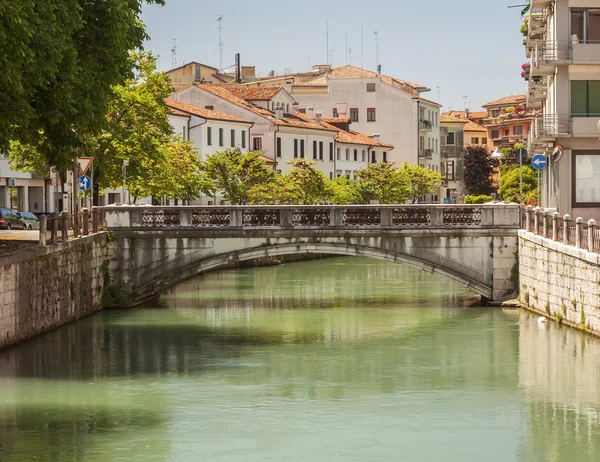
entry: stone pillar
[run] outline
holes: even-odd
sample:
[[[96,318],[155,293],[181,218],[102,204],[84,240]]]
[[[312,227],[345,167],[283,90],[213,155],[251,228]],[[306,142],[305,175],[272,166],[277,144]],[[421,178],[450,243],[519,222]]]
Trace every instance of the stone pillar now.
[[[292,228],[293,226],[293,208],[291,207],[282,207],[279,209],[280,221],[280,226],[283,228]]]
[[[389,207],[381,207],[380,212],[380,226],[385,228],[386,227],[392,227],[393,225],[393,208]]]
[[[332,211],[330,218],[330,226],[333,227],[342,227],[343,225],[343,217],[345,209],[346,208],[340,207],[334,207],[333,206]]]
[[[575,247],[577,248],[581,248],[581,243],[583,224],[583,218],[579,216],[576,220],[576,226]]]
[[[527,232],[531,232],[532,216],[531,216],[533,212],[533,207],[530,205],[528,205],[526,209],[526,228],[525,228]]]
[[[192,225],[192,209],[184,208],[183,208],[179,210],[180,216],[180,226],[183,227],[191,227]]]
[[[558,231],[560,224],[560,215],[558,212],[554,212],[552,218],[552,240],[555,241],[558,239]]]
[[[230,227],[242,227],[243,225],[243,209],[240,207],[232,207],[230,214]]]
[[[443,226],[443,208],[441,207],[432,206],[430,208],[431,226]]]
[[[59,216],[58,212],[55,211],[52,215],[52,233],[51,238],[54,244],[58,241],[58,232],[59,220]]]
[[[39,240],[39,245],[42,246],[46,246],[46,242],[47,222],[47,217],[45,214],[40,216]]]
[[[594,230],[596,225],[596,221],[594,219],[590,219],[588,222],[588,251],[590,252],[594,252],[599,249],[594,249]]]
[[[89,210],[88,208],[84,208],[82,209],[83,229],[83,236],[85,236],[89,235],[89,219],[90,215]]]
[[[542,213],[542,236],[544,237],[548,237],[548,224],[547,215],[549,215],[549,213],[548,212],[543,210]]]
[[[91,214],[92,220],[92,233],[97,233],[98,231],[99,226],[98,225],[98,221],[99,211],[97,207],[93,206],[92,209]]]
[[[570,232],[568,224],[570,220],[570,215],[566,213],[563,217],[563,242],[564,244],[568,244],[570,237],[569,232]]]
[[[65,243],[68,239],[69,216],[69,215],[67,211],[63,211],[61,214],[62,239]]]
[[[30,210],[29,203],[29,190],[28,192],[29,187],[30,186],[26,185],[22,187],[23,194],[22,199],[21,209],[20,210],[24,211],[28,211]]]
[[[539,215],[540,208],[538,207],[536,207],[534,211],[534,234],[537,234],[539,229],[539,223],[540,213]]]

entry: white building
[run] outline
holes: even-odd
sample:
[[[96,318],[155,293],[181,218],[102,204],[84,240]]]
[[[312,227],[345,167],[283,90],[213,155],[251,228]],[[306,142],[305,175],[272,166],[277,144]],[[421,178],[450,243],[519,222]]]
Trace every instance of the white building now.
[[[600,0],[531,0],[530,9],[526,17],[528,22],[524,41],[530,61],[530,70],[525,72],[529,82],[527,101],[528,108],[540,109],[544,114],[535,119],[532,125],[529,140],[530,155],[545,154],[549,162],[542,174],[542,206],[558,209],[561,214],[600,219],[600,132],[597,125],[600,115]]]
[[[440,166],[440,132],[439,127],[440,105],[419,95],[428,89],[422,85],[412,83],[352,66],[343,66],[331,70],[312,80],[291,85],[292,95],[299,103],[299,108],[308,114],[320,112],[326,117],[348,117],[352,124],[352,128],[358,132],[371,135],[378,134],[395,147],[389,160],[399,165],[405,162],[416,164],[438,171]]]
[[[54,187],[50,185],[50,181],[33,174],[16,171],[11,169],[9,163],[8,156],[0,155],[0,207],[4,208],[8,208],[19,211],[29,211],[35,213],[50,213],[54,211]]]

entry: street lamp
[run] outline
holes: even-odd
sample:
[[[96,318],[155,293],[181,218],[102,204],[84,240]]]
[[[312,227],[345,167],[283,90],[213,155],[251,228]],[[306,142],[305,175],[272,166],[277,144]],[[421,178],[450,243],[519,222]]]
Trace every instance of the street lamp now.
[[[129,160],[123,160],[122,168],[123,182],[123,184],[122,204],[125,204],[125,196],[127,188],[126,181],[126,169],[129,164]],[[129,204],[129,200],[128,199],[127,204]]]

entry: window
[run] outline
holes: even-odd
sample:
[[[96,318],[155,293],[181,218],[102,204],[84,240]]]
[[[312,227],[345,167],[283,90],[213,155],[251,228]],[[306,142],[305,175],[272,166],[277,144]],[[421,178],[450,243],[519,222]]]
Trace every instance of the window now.
[[[419,141],[419,148],[420,150],[424,150],[425,138],[426,137],[420,136]]]
[[[288,102],[286,105],[286,113],[290,114],[288,113],[290,113],[290,105]]]
[[[579,43],[600,43],[600,9],[596,8],[592,9],[584,8],[571,8],[571,35],[576,35],[578,39]]]
[[[372,122],[376,121],[376,109],[374,108],[368,108],[367,111],[367,120],[368,122]]]
[[[517,126],[513,126],[513,134],[516,135],[522,135],[523,133],[523,126],[521,125]]]
[[[246,149],[246,131],[244,130],[242,130],[241,135],[241,140],[242,148]]]
[[[482,138],[482,143],[483,145],[487,145],[487,138],[483,137],[485,138]]]
[[[319,142],[319,160],[323,160],[323,141]]]
[[[371,153],[371,163],[376,163],[376,153],[377,152],[373,151]]]
[[[294,158],[297,158],[298,156],[298,140],[296,139],[294,139]]]
[[[366,151],[364,150],[362,150],[362,162],[365,162],[366,160]]]
[[[337,148],[337,160],[341,160],[341,149],[339,148]]]
[[[600,205],[600,150],[595,151],[589,150],[583,151],[573,150],[573,170],[574,174],[573,189],[573,206],[587,206],[591,207]]]
[[[374,83],[367,83],[367,92],[375,92],[376,90],[376,84]]]
[[[491,110],[491,117],[498,117],[500,114],[500,109],[495,109]]]
[[[345,152],[345,160],[350,160],[350,149],[346,149]]]
[[[383,162],[387,162],[387,152],[383,152],[382,154],[383,156]]]
[[[447,161],[446,164],[446,179],[451,181],[455,180],[455,161]]]
[[[479,138],[477,137],[472,137],[471,140],[471,144],[478,145],[479,143]]]
[[[282,156],[281,151],[281,139],[279,136],[276,141],[276,155],[277,157],[281,157]]]
[[[301,139],[300,142],[300,157],[303,158],[305,157],[305,144],[304,139]]]
[[[353,122],[358,122],[359,120],[359,115],[358,108],[351,108],[350,111],[350,121]]]
[[[339,117],[338,111],[337,108],[333,108],[333,117],[335,118]]]
[[[207,127],[207,145],[210,146],[212,145],[212,129],[211,127]]]
[[[449,145],[455,145],[455,133],[453,132],[448,132],[446,136],[446,144]]]
[[[254,137],[253,140],[253,151],[262,150],[262,138],[260,137]]]
[[[200,81],[201,79],[201,67],[200,65],[196,65],[195,68],[195,79],[196,81]]]
[[[491,133],[491,137],[493,140],[498,139],[500,138],[499,131],[500,130],[492,130]]]
[[[313,159],[317,160],[317,141],[313,141]]]
[[[224,130],[223,128],[219,128],[219,146],[223,146],[224,144]]]
[[[333,143],[332,141],[329,145],[329,160],[332,161],[334,160],[333,147]]]
[[[333,179],[333,172],[330,172],[329,174],[329,178],[330,180]]]
[[[510,130],[508,129],[504,129],[504,136],[509,136],[510,134]]]
[[[571,112],[573,117],[596,117],[600,116],[600,80],[598,81],[571,81]]]
[[[212,106],[208,105],[210,106],[205,106],[205,109],[212,110],[214,110],[214,106]]]
[[[231,146],[232,148],[235,147],[235,131],[233,128],[231,131]]]

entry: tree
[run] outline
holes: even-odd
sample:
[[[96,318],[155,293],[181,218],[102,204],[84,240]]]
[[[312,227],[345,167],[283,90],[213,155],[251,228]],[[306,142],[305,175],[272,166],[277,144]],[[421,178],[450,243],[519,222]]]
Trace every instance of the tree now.
[[[87,137],[98,134],[105,125],[109,101],[114,87],[132,72],[129,51],[141,47],[147,37],[144,26],[139,17],[143,3],[164,4],[164,0],[122,0],[100,1],[68,0],[0,0],[0,93],[0,150],[7,150],[12,139],[33,147],[43,157],[45,165],[53,165],[62,170],[72,167],[76,152],[84,147]]]
[[[399,170],[399,174],[402,176],[407,188],[408,199],[414,204],[424,195],[434,193],[441,187],[442,181],[442,177],[440,173],[436,171],[424,168],[414,164],[408,164],[406,161]]]
[[[261,159],[259,151],[243,153],[236,149],[229,149],[209,155],[204,164],[204,169],[211,180],[216,183],[218,187],[223,193],[224,198],[233,204],[242,204],[248,201],[249,193],[252,187],[263,184],[272,183],[275,177],[274,171],[268,167],[265,162]]]
[[[356,183],[354,180],[350,180],[347,176],[343,175],[328,181],[327,187],[329,192],[328,195],[333,203],[337,205],[344,205],[359,202],[359,195],[356,188]]]
[[[520,203],[520,172],[519,165],[512,165],[502,171],[498,193],[503,200]],[[530,165],[523,165],[523,204],[537,205],[537,173]]]
[[[478,146],[469,146],[464,155],[464,182],[466,193],[470,195],[488,195],[492,193],[491,178],[493,170],[493,161],[490,157],[486,148]]]
[[[374,164],[370,164],[368,167],[357,172],[359,179],[356,183],[356,191],[360,203],[368,203],[371,201],[376,201],[382,204],[405,203],[410,197],[407,185],[406,180],[400,172],[400,170],[394,168],[394,163],[379,162]]]

